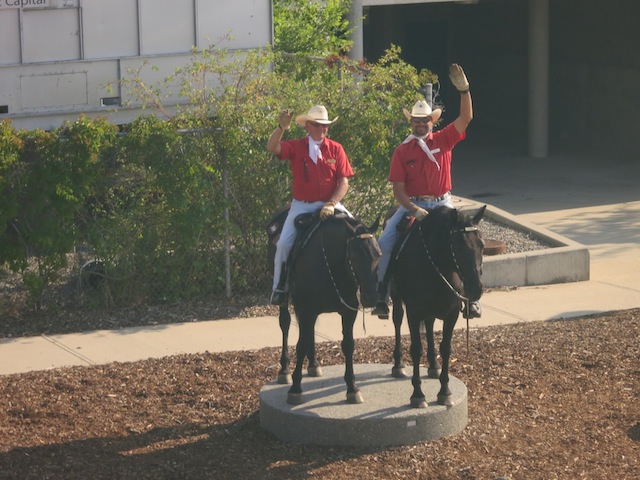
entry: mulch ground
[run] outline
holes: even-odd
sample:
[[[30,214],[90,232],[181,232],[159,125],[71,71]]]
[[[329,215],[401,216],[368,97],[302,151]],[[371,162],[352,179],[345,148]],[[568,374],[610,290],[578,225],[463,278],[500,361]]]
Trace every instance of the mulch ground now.
[[[385,449],[333,448],[282,443],[259,427],[259,393],[262,386],[276,377],[279,351],[275,348],[219,354],[182,355],[131,363],[116,363],[103,366],[67,368],[0,377],[0,479],[367,479],[493,479],[501,476],[513,479],[640,479],[640,309],[569,320],[489,327],[472,330],[468,354],[464,330],[455,333],[452,373],[466,384],[469,394],[468,426],[459,434],[436,441]],[[390,337],[356,341],[356,363],[391,363],[393,345]],[[338,343],[323,343],[317,348],[324,365],[343,363]],[[412,389],[407,379],[407,403]]]

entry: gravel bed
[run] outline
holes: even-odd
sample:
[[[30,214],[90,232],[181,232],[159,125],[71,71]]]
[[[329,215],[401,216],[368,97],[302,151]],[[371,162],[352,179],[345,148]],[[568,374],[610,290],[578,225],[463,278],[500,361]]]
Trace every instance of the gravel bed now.
[[[515,253],[545,249],[554,247],[551,244],[535,237],[532,233],[514,228],[490,219],[485,218],[481,221],[480,228],[484,239],[499,240],[505,242],[506,248],[506,253]]]

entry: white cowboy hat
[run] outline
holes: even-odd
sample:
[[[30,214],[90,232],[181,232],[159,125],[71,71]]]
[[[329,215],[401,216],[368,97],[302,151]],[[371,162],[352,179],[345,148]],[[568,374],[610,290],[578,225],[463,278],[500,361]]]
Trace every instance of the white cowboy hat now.
[[[434,124],[438,121],[442,113],[442,110],[438,108],[439,109],[432,110],[428,103],[424,100],[418,100],[414,105],[411,112],[403,108],[403,113],[409,121],[413,117],[425,117],[429,116]]]
[[[307,114],[301,114],[296,117],[296,123],[302,126],[304,126],[307,121],[315,122],[326,125],[330,125],[338,119],[338,116],[332,120],[328,120],[328,113],[326,109],[323,105],[316,105],[309,110]]]

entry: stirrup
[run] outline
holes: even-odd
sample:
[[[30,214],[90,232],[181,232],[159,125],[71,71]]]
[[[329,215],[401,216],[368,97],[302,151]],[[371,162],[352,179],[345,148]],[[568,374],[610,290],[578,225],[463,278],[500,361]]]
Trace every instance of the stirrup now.
[[[286,303],[287,298],[287,294],[286,292],[282,290],[276,289],[277,290],[273,290],[271,297],[270,302],[271,305],[282,306]]]
[[[378,301],[374,307],[371,312],[372,315],[377,315],[379,319],[383,319],[385,320],[389,318],[389,309],[388,305],[384,302],[382,301]]]

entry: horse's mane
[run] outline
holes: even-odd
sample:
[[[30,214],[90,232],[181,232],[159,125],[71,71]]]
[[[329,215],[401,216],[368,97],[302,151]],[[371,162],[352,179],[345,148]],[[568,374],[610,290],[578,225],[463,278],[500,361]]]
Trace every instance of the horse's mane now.
[[[456,209],[444,205],[440,205],[433,209],[429,210],[429,215],[421,222],[425,227],[442,226],[451,224],[451,212]]]
[[[424,220],[418,224],[421,234],[425,240],[430,239],[434,240],[440,238],[447,238],[453,222],[453,212],[456,212],[455,208],[444,206],[439,206],[430,211],[430,212]]]
[[[363,228],[367,228],[363,221],[358,217],[350,217],[346,215],[343,218],[346,223],[350,225],[353,229],[357,231],[359,229]]]
[[[388,280],[393,273],[395,263],[411,236],[416,235],[422,235],[425,240],[429,237],[433,238],[445,232],[448,232],[451,224],[451,212],[456,209],[443,205],[441,205],[429,210],[429,214],[420,222],[414,221],[410,223],[410,226],[401,232],[402,237],[396,242],[392,251],[392,260],[385,277]]]
[[[292,268],[295,264],[295,261],[318,231],[323,228],[334,228],[339,227],[345,224],[351,225],[355,230],[363,223],[358,219],[353,218],[344,213],[338,213],[324,220],[320,219],[317,212],[311,214],[304,214],[300,217],[304,217],[302,230],[299,234],[294,244],[291,254]]]

